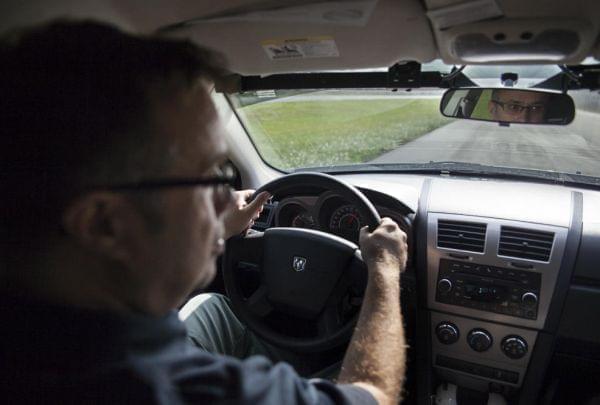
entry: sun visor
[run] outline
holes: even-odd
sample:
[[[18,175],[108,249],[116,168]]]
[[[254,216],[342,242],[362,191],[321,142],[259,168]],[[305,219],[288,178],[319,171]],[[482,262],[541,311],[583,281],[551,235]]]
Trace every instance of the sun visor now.
[[[225,54],[231,71],[244,75],[266,75],[282,73],[364,69],[388,67],[402,60],[426,62],[436,59],[437,51],[428,20],[418,0],[389,0],[367,1],[352,1],[308,2],[304,5],[256,12],[196,19],[166,30],[169,35],[188,37],[197,43],[220,51]]]
[[[480,22],[462,25],[435,31],[438,39],[440,55],[444,62],[451,64],[481,64],[494,63],[517,64],[547,63],[560,64],[577,64],[592,52],[594,41],[597,36],[597,28],[587,21],[579,19],[517,19],[504,18],[488,22]]]

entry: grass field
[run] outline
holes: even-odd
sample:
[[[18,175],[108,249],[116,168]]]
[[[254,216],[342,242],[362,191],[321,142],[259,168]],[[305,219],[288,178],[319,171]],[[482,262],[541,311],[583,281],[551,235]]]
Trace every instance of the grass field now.
[[[472,118],[488,120],[491,120],[492,118],[488,109],[488,104],[491,98],[492,91],[483,91],[471,115]]]
[[[365,162],[396,148],[451,121],[439,114],[438,99],[394,98],[384,99],[310,100],[275,102],[263,102],[244,107],[239,110],[263,158],[274,166],[283,169],[303,167],[337,165]]]

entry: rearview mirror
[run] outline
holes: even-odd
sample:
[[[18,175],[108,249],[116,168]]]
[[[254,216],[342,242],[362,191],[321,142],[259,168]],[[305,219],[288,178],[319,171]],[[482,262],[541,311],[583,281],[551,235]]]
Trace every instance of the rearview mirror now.
[[[560,125],[567,125],[573,121],[575,113],[575,108],[572,98],[566,94],[549,92],[536,90],[507,88],[459,88],[450,89],[445,92],[441,101],[440,110],[442,114],[447,117],[506,123],[522,123]]]

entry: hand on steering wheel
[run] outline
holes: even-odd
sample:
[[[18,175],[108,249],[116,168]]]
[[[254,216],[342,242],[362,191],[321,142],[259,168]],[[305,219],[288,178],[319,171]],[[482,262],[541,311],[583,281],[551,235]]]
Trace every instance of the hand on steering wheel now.
[[[334,347],[350,339],[358,315],[358,311],[349,319],[340,316],[340,306],[349,291],[364,291],[367,279],[367,267],[356,244],[334,235],[314,230],[294,228],[271,228],[262,233],[254,233],[228,240],[223,260],[223,272],[226,290],[232,304],[232,308],[241,321],[259,336],[273,344],[298,351],[319,351]],[[265,191],[276,197],[295,189],[309,186],[322,191],[332,191],[354,206],[372,231],[377,228],[381,220],[373,205],[362,193],[352,186],[331,176],[319,173],[299,173],[281,177],[263,186],[255,194]],[[313,323],[315,332],[311,337],[292,336],[277,330],[268,323],[268,316],[275,311],[298,320]],[[396,231],[386,222],[383,228],[365,237],[375,245],[383,243],[383,250],[373,247],[372,256],[374,260],[387,259],[397,250],[383,233]],[[259,286],[248,295],[239,281],[250,272],[254,272],[259,280]]]
[[[389,218],[383,218],[375,231],[369,233],[367,226],[363,227],[360,232],[359,244],[362,252],[362,257],[370,270],[379,265],[383,265],[386,267],[398,268],[401,272],[405,270],[407,259],[407,236],[394,221]]]

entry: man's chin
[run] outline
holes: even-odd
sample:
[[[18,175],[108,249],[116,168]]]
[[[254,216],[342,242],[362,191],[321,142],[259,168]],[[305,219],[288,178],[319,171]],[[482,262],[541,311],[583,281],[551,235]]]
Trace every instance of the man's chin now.
[[[216,275],[216,263],[217,257],[211,260],[211,264],[203,268],[201,272],[199,280],[195,288],[202,289],[208,287],[214,279]]]

